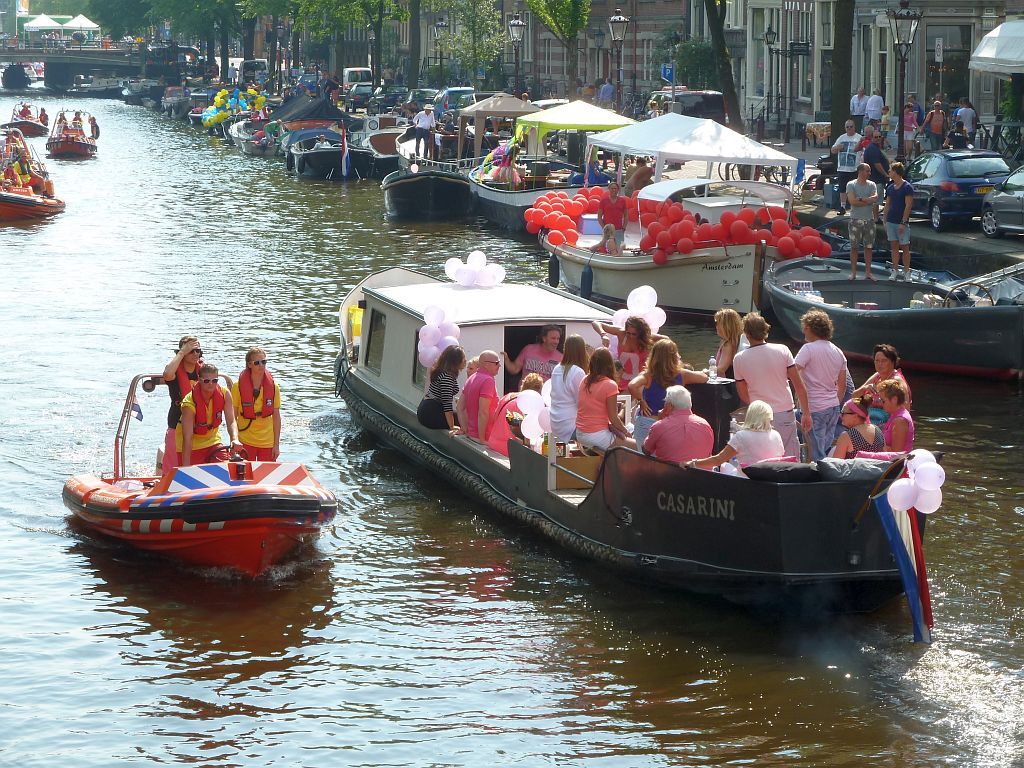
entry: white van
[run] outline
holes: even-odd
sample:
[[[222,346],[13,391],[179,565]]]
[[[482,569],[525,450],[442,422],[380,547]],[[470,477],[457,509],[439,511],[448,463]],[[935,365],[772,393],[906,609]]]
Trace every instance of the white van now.
[[[342,73],[341,88],[343,93],[347,93],[353,84],[358,83],[371,83],[373,79],[371,68],[366,67],[352,67],[348,68],[344,68]]]
[[[238,74],[238,83],[243,84],[251,82],[255,82],[262,85],[269,77],[269,68],[268,59],[262,58],[242,61]]]

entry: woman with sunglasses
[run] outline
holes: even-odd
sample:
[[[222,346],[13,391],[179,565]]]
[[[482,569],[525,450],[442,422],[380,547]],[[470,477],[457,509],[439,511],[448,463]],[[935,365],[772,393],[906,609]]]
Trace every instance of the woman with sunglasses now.
[[[618,341],[616,359],[623,364],[623,374],[619,381],[619,391],[625,393],[631,380],[641,374],[646,367],[648,355],[654,343],[667,337],[653,332],[645,319],[639,316],[630,316],[626,320],[622,329],[610,324],[593,321],[593,327],[600,334],[614,335]]]
[[[246,368],[240,374],[237,382],[232,385],[231,398],[239,423],[238,431],[248,459],[254,461],[277,461],[279,453],[281,427],[280,404],[280,390],[267,367],[266,351],[259,347],[251,347],[246,355]]]
[[[830,454],[833,458],[852,459],[859,451],[880,452],[884,446],[884,436],[881,429],[872,424],[869,418],[869,411],[872,399],[870,395],[863,395],[859,398],[846,400],[840,411],[840,419],[844,430],[837,440]]]
[[[175,437],[175,430],[181,420],[181,402],[185,395],[189,393],[199,377],[198,371],[202,361],[203,354],[198,337],[191,335],[185,335],[179,340],[177,353],[165,367],[163,375],[171,401],[167,416],[167,429],[161,470],[165,473],[174,469],[178,464]]]
[[[219,385],[219,371],[213,364],[204,363],[199,367],[199,380],[181,402],[181,419],[175,431],[176,446],[179,452],[179,466],[227,461],[234,451],[242,447],[238,434],[233,405],[227,389]],[[231,448],[221,445],[219,427],[222,422],[226,424]]]

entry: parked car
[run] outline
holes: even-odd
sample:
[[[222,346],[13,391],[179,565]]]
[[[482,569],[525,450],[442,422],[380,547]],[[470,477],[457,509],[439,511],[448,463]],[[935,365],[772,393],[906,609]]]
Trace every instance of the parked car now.
[[[393,110],[396,107],[406,102],[409,91],[405,86],[397,85],[379,86],[367,104],[367,114],[379,114]]]
[[[928,218],[934,231],[942,231],[952,219],[969,219],[982,213],[983,198],[1010,175],[1010,168],[999,153],[987,150],[940,150],[923,154],[908,165],[907,180],[915,187],[911,215]]]
[[[1002,237],[1007,232],[1024,233],[1024,165],[1013,172],[984,196],[982,203],[981,228],[984,235],[990,238]]]
[[[439,120],[443,117],[444,113],[454,108],[459,98],[466,94],[471,94],[476,90],[472,87],[451,87],[443,89],[437,93],[434,99],[434,110],[436,119]]]
[[[657,102],[662,113],[672,112],[698,118],[714,120],[724,125],[728,124],[725,107],[723,94],[717,91],[703,90],[690,90],[676,86],[674,102],[671,89],[662,89],[652,93],[649,100]]]
[[[298,78],[297,86],[301,86],[311,93],[315,93],[317,89],[318,77],[315,73],[305,73]]]
[[[373,88],[371,83],[356,83],[350,88],[345,96],[345,107],[347,112],[355,112],[357,109],[366,108],[373,94]]]
[[[373,79],[372,71],[368,68],[364,67],[351,67],[342,69],[342,77],[339,85],[343,93],[347,94],[350,89],[357,83],[371,83]]]
[[[458,97],[455,105],[452,109],[453,114],[455,119],[458,120],[461,110],[493,96],[497,92],[473,92],[465,94]]]

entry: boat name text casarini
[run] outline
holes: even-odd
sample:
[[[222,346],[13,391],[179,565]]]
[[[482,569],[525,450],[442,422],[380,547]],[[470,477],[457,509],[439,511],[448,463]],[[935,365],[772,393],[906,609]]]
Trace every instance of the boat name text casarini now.
[[[671,493],[662,491],[657,494],[657,505],[660,511],[692,515],[700,515],[734,521],[734,500],[700,496],[690,496],[679,493]]]

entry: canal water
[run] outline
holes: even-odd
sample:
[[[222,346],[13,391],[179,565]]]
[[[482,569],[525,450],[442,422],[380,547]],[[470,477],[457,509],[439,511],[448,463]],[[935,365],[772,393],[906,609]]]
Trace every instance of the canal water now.
[[[333,394],[332,366],[338,345],[336,310],[346,290],[371,270],[399,264],[438,273],[445,259],[480,247],[522,281],[544,276],[534,242],[511,240],[475,221],[447,224],[388,223],[378,183],[329,184],[290,177],[281,162],[245,158],[224,142],[139,108],[102,101],[88,103],[103,128],[97,160],[49,163],[67,212],[48,223],[0,228],[0,582],[0,764],[20,766],[186,764],[209,766],[644,766],[749,764],[759,766],[1019,766],[1024,764],[1024,553],[1024,501],[1020,465],[1024,404],[1019,385],[913,376],[919,443],[947,451],[946,502],[929,523],[927,548],[936,620],[935,644],[914,646],[907,611],[898,601],[875,614],[794,625],[711,601],[646,588],[582,562],[459,494],[358,430]],[[71,526],[59,494],[72,473],[110,471],[113,434],[131,375],[161,371],[182,334],[200,336],[207,359],[236,374],[250,345],[261,343],[285,395],[283,454],[306,463],[340,498],[340,515],[311,551],[256,582],[168,565],[83,536]],[[128,460],[139,467],[151,465],[164,426],[166,394],[142,398],[144,420],[131,428]],[[707,326],[671,325],[686,358],[699,365],[715,348]],[[40,97],[51,116],[65,102]],[[5,116],[16,99],[0,98]]]

